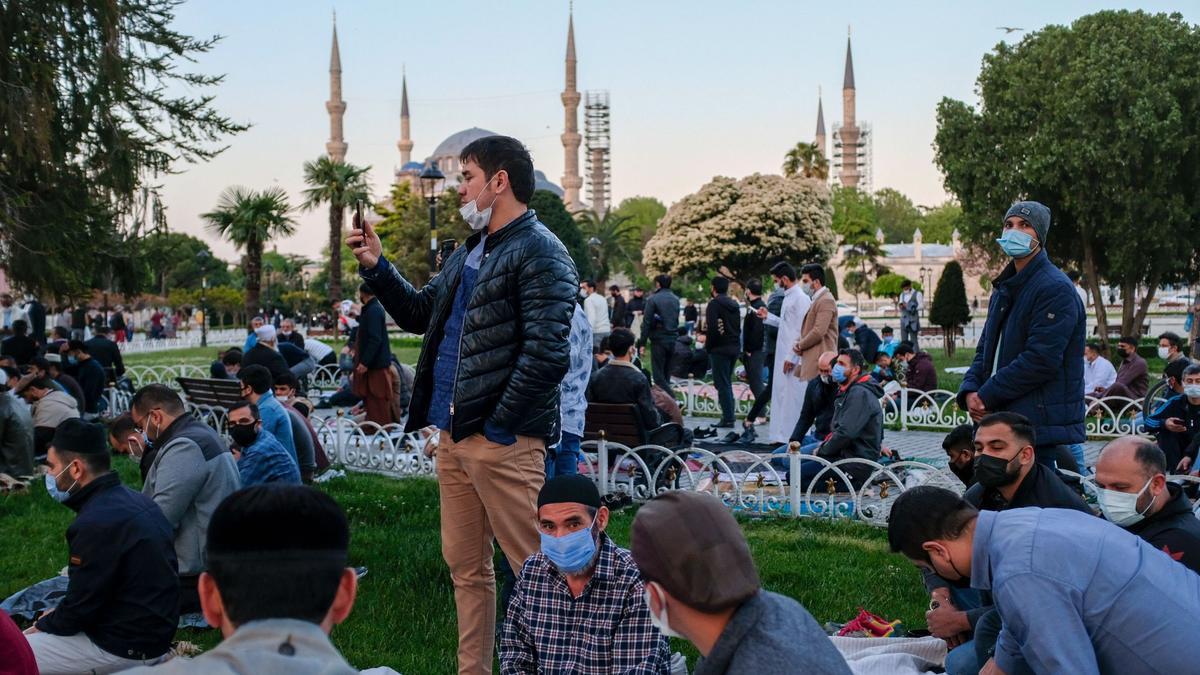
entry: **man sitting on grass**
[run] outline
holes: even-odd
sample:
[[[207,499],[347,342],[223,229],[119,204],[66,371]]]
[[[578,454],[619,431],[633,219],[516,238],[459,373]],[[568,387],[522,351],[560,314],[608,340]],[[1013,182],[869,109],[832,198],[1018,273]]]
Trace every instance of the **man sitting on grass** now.
[[[244,402],[231,408],[228,414],[228,432],[234,443],[233,454],[236,459],[242,487],[278,482],[292,484],[301,484],[300,471],[294,458],[280,443],[271,432],[263,428],[258,407],[254,404]]]
[[[893,504],[887,528],[890,547],[921,568],[958,583],[969,582],[973,589],[992,592],[1003,624],[993,654],[980,673],[1186,673],[1195,669],[1195,652],[1183,646],[1195,641],[1194,617],[1200,616],[1200,576],[1180,565],[1143,540],[1099,518],[1072,510],[1025,508],[1001,512],[979,511],[952,491],[924,485],[906,490]]]
[[[102,426],[71,418],[58,425],[47,456],[46,486],[51,496],[79,514],[66,531],[69,556],[67,593],[56,608],[46,613],[25,632],[43,675],[116,672],[139,665],[158,663],[168,651],[179,618],[179,585],[172,527],[151,498],[128,489],[110,469],[110,455]]]
[[[350,615],[358,591],[355,571],[347,567],[349,527],[342,509],[330,496],[310,488],[298,486],[258,486],[235,492],[214,513],[208,533],[209,569],[200,579],[200,598],[206,620],[221,631],[224,641],[213,649],[193,659],[174,659],[156,668],[139,668],[127,672],[137,675],[201,674],[208,675],[256,675],[262,673],[320,673],[328,675],[352,675],[358,672],[345,661],[327,635]]]
[[[510,600],[500,645],[501,674],[548,673],[627,673],[664,674],[670,672],[667,642],[653,625],[645,600],[645,589],[630,553],[618,547],[605,533],[610,511],[601,505],[598,491],[593,480],[577,474],[557,476],[547,481],[538,495],[538,525],[541,536],[541,552],[530,557],[522,569]]]

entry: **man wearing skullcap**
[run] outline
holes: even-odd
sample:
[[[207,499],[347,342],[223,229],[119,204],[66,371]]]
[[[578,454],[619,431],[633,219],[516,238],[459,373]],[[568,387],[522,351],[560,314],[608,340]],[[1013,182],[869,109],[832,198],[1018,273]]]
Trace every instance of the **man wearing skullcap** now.
[[[263,673],[321,673],[325,675],[352,675],[359,672],[348,664],[329,639],[330,631],[349,617],[356,599],[357,579],[354,569],[348,567],[349,526],[342,508],[327,494],[304,486],[262,485],[240,490],[229,496],[214,512],[207,534],[209,570],[200,576],[199,591],[204,615],[209,624],[220,629],[224,642],[195,659],[174,659],[159,667],[130,670],[131,675],[257,675]]]
[[[780,672],[780,664],[787,664],[787,672],[812,674],[847,675],[852,671],[810,614],[795,600],[762,589],[746,540],[732,514],[718,499],[700,492],[674,491],[664,493],[639,509],[631,529],[631,552],[645,582],[646,595],[653,621],[665,635],[687,638],[703,655],[692,675],[749,674]]]
[[[57,427],[47,455],[46,488],[52,497],[79,514],[66,532],[69,554],[67,591],[58,607],[41,618],[25,632],[42,674],[111,673],[137,666],[159,663],[167,653],[178,622],[179,588],[173,529],[153,500],[122,485],[118,476],[110,471],[110,456],[103,427],[78,419],[67,419]]]
[[[670,659],[666,641],[652,623],[641,578],[629,552],[616,546],[604,532],[609,520],[609,510],[601,504],[595,482],[583,475],[561,475],[547,481],[538,495],[538,526],[541,538],[541,551],[528,558],[520,574],[510,601],[500,643],[501,674],[548,673],[571,673],[577,675],[605,675],[616,673],[647,675],[669,673]]]
[[[254,365],[261,365],[269,370],[273,379],[290,372],[286,359],[277,349],[277,331],[271,324],[265,324],[257,327],[254,331],[255,343],[249,350],[244,352],[241,363],[241,369]]]

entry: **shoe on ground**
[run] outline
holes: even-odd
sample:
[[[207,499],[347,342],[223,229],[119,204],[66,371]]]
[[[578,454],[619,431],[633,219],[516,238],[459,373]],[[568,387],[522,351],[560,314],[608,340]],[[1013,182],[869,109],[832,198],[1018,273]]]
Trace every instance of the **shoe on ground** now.
[[[727,435],[722,438],[720,442],[724,444],[731,444],[739,442],[742,436],[735,431],[730,431]]]
[[[744,444],[748,444],[752,443],[756,440],[757,436],[756,432],[753,426],[746,428],[741,435],[738,442]]]
[[[874,637],[879,638],[892,636],[902,629],[902,623],[898,620],[889,622],[881,617],[860,608],[859,614],[852,620],[844,625],[838,632],[838,636],[863,637]]]

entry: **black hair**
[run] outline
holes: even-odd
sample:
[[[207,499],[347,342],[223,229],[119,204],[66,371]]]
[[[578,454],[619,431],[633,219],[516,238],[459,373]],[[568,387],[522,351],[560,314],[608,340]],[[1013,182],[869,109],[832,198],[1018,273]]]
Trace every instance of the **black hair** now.
[[[897,347],[894,353],[894,357],[900,357],[909,354],[915,354],[914,345],[908,341],[902,341]]]
[[[718,295],[722,295],[727,294],[730,283],[728,279],[722,276],[717,276],[712,279],[711,283],[712,287]]]
[[[273,385],[273,378],[269,369],[262,365],[254,364],[240,369],[237,376],[240,381],[250,387],[255,394],[263,394],[271,390]]]
[[[96,476],[106,473],[111,470],[111,453],[106,450],[105,452],[85,453],[78,453],[60,449],[55,447],[56,453],[64,460],[64,464],[77,459],[83,462],[88,468],[89,473]]]
[[[34,388],[46,390],[51,390],[56,389],[52,379],[48,377],[36,377],[26,385],[26,388]]]
[[[1090,341],[1085,344],[1085,348],[1089,348],[1098,354],[1103,355],[1105,352],[1101,343],[1094,341]]]
[[[261,419],[259,409],[256,404],[246,401],[242,401],[231,406],[228,410],[229,413],[245,408],[248,408],[253,419],[257,421]]]
[[[376,295],[375,293],[368,284],[364,282],[359,286],[358,291],[361,294],[368,295],[373,297]]]
[[[304,417],[307,418],[311,415],[311,409],[308,403],[304,400],[297,400],[292,403],[292,407]]]
[[[793,282],[797,279],[795,269],[791,264],[781,261],[774,264],[770,269],[770,273],[775,276],[786,278]]]
[[[50,365],[51,365],[49,361],[43,357],[39,356],[34,358],[29,362],[35,369],[39,369],[45,371],[49,371]]]
[[[1187,358],[1181,358],[1167,364],[1163,372],[1164,377],[1173,379],[1177,382],[1182,382],[1183,377],[1187,370],[1192,364]],[[1200,372],[1199,367],[1196,372]]]
[[[82,340],[73,339],[68,342],[68,351],[77,351],[85,353],[90,353],[86,345]]]
[[[244,354],[238,349],[231,349],[223,353],[220,361],[225,365],[240,365]]]
[[[908,279],[904,279],[901,283],[901,288],[910,288],[914,285],[912,281]]]
[[[1069,280],[1073,282],[1077,282],[1081,278],[1081,274],[1078,271],[1072,270],[1067,274]]]
[[[225,613],[235,626],[262,619],[293,619],[318,624],[324,620],[336,596],[345,568],[350,535],[346,517],[340,506],[325,493],[304,486],[260,485],[237,491],[226,498],[213,513],[207,533],[208,571],[217,586]]]
[[[763,292],[762,284],[761,280],[755,278],[749,280],[746,285],[747,292],[759,296],[761,296]]]
[[[108,326],[99,326],[93,331],[98,335],[106,335],[110,334],[111,330]]]
[[[591,279],[588,279],[583,282],[590,290],[595,291],[596,289],[596,285],[595,281]]]
[[[598,348],[600,352],[611,351],[611,347],[610,336],[606,336],[600,340]]]
[[[823,286],[825,283],[825,273],[824,269],[820,264],[814,263],[809,263],[802,266],[800,270],[801,276],[808,275],[811,280],[819,281]]]
[[[1118,343],[1132,346],[1136,349],[1139,343],[1138,338],[1133,336],[1123,336],[1119,338]]]
[[[461,162],[473,161],[483,170],[485,177],[489,179],[502,170],[506,172],[516,200],[522,204],[528,204],[532,197],[535,184],[533,163],[529,152],[521,142],[511,137],[495,135],[477,139],[463,148],[459,158]]]
[[[608,290],[611,292],[612,291],[619,291],[620,289],[618,285],[614,284],[610,285]]]
[[[287,386],[299,392],[300,388],[300,384],[298,378],[291,371],[283,373],[274,379],[274,386]]]
[[[1166,340],[1178,350],[1182,347],[1182,339],[1178,334],[1168,331],[1158,336],[1158,340]],[[15,328],[15,321],[14,326]]]
[[[860,350],[853,348],[839,350],[839,355],[846,355],[849,359],[852,365],[861,369],[865,364],[865,358]]]
[[[184,406],[179,394],[165,385],[156,383],[143,386],[134,395],[130,404],[130,409],[140,412],[148,412],[155,407],[160,408],[169,415],[178,416],[184,412]]]
[[[1181,377],[1185,377],[1191,375],[1195,375],[1200,374],[1200,364],[1189,364],[1183,371]],[[1179,359],[1179,361],[1184,361],[1184,359]]]
[[[1164,451],[1153,442],[1145,438],[1135,437],[1132,441],[1135,447],[1134,458],[1140,464],[1146,475],[1150,476],[1167,473],[1167,464]]]
[[[15,335],[24,335],[28,330],[28,323],[23,319],[18,319],[11,322],[11,329]]]
[[[953,491],[933,486],[918,486],[905,490],[893,503],[888,519],[888,540],[891,551],[901,553],[911,559],[928,561],[928,555],[922,547],[925,542],[937,540],[954,540],[961,536],[968,526],[978,516],[978,510]]]
[[[1026,445],[1036,447],[1036,433],[1032,423],[1026,416],[1010,411],[1001,411],[988,414],[978,422],[978,428],[990,427],[1000,424],[1008,426],[1018,441],[1022,443],[1022,447]]]
[[[59,337],[65,339],[69,338],[70,334],[67,328],[60,326],[55,326],[52,333],[55,337]]]
[[[610,348],[614,356],[619,357],[623,357],[627,355],[630,349],[635,344],[635,338],[633,334],[629,329],[623,327],[619,327],[612,330],[608,338]]]
[[[125,438],[136,431],[136,427],[131,414],[127,412],[115,418],[110,422],[108,431],[110,436],[120,439]]]
[[[881,329],[881,334],[893,334],[894,332],[893,328],[888,325],[884,325]]]
[[[671,276],[668,274],[661,274],[654,277],[654,282],[662,288],[665,289],[670,289],[672,280]]]
[[[973,437],[974,439],[974,428],[972,424],[967,423],[958,425],[947,434],[942,443],[943,450],[951,450],[966,449],[972,451],[974,450]]]

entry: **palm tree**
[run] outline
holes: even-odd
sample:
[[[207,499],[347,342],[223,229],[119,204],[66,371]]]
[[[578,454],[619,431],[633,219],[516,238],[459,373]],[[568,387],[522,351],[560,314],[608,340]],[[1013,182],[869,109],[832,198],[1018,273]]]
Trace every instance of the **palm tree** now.
[[[631,253],[641,246],[641,227],[627,216],[619,216],[610,210],[602,216],[594,210],[582,210],[576,212],[574,216],[587,245],[597,283],[607,280],[617,265],[624,265],[626,269],[631,268],[634,262],[634,257]]]
[[[790,177],[798,175],[807,178],[814,178],[827,181],[829,173],[829,166],[828,161],[815,143],[808,143],[800,142],[786,154],[782,169],[785,176]]]
[[[342,299],[342,277],[341,279],[344,214],[346,207],[370,200],[370,189],[365,178],[371,167],[360,167],[343,162],[335,161],[323,155],[316,160],[307,162],[303,166],[305,182],[311,187],[303,191],[304,201],[300,207],[306,211],[312,210],[323,204],[329,204],[329,293],[331,301],[338,302]]]
[[[262,260],[265,244],[272,239],[292,235],[295,230],[296,223],[291,217],[292,210],[286,192],[281,188],[275,187],[257,192],[244,187],[234,186],[226,189],[221,195],[215,210],[201,215],[212,232],[227,239],[244,252],[245,306],[247,313],[252,315],[258,312],[260,299]]]

